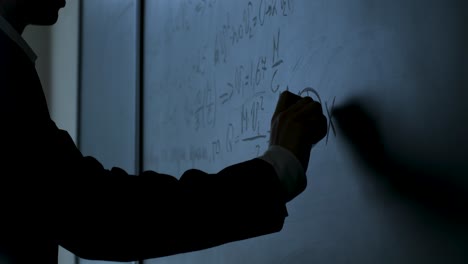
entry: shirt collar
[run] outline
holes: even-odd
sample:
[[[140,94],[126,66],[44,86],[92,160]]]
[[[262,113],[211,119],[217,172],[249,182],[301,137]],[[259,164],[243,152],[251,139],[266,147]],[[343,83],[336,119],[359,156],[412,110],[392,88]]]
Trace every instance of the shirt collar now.
[[[30,46],[27,43],[24,39],[11,25],[7,20],[0,15],[0,30],[1,30],[13,41],[22,49],[31,61],[34,64],[37,59],[37,56]]]

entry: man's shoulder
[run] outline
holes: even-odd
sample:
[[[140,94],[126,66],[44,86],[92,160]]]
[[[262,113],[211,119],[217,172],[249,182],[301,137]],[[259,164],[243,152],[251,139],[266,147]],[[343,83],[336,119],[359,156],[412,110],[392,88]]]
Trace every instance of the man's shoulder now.
[[[26,65],[28,62],[27,57],[18,45],[12,40],[0,29],[0,58],[2,58],[0,61],[1,68],[6,67],[11,69],[13,65]]]
[[[0,29],[0,114],[4,119],[6,115],[10,121],[17,119],[21,119],[20,113],[29,113],[30,115],[38,112],[38,109],[43,109],[44,101],[41,94],[41,84],[38,78],[34,64],[29,59],[22,49],[3,32]]]
[[[15,50],[14,46],[15,44],[6,34],[6,33],[1,30],[0,31],[0,52],[3,54],[7,54],[11,52],[14,52]]]

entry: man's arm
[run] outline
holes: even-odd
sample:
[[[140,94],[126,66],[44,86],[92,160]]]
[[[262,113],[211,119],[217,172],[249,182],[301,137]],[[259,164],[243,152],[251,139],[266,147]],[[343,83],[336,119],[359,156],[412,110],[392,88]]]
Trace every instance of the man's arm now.
[[[82,158],[82,171],[74,180],[64,179],[61,185],[63,190],[60,199],[69,203],[58,217],[57,236],[60,244],[78,256],[88,259],[124,261],[152,258],[203,249],[235,241],[276,232],[282,228],[286,212],[284,193],[274,169],[269,163],[259,159],[254,159],[228,167],[216,174],[209,174],[196,170],[190,170],[184,173],[180,179],[150,171],[145,172],[139,176],[130,176],[120,169],[105,170],[94,158]]]
[[[272,133],[269,150],[260,159],[254,159],[228,167],[216,174],[208,174],[198,170],[189,170],[178,180],[174,177],[153,172],[146,172],[136,177],[129,176],[121,169],[105,170],[96,160],[83,158],[83,163],[76,166],[78,172],[84,168],[75,182],[68,182],[69,188],[77,192],[64,192],[63,197],[74,203],[68,207],[81,213],[78,218],[83,227],[69,225],[73,211],[67,212],[65,221],[59,224],[60,244],[83,258],[125,261],[158,257],[207,248],[225,243],[280,231],[287,213],[285,204],[303,191],[307,183],[306,174],[311,147],[325,136],[327,119],[322,114],[321,105],[308,98],[302,98],[285,91],[281,96],[272,119]],[[82,193],[87,195],[80,200],[75,199]]]

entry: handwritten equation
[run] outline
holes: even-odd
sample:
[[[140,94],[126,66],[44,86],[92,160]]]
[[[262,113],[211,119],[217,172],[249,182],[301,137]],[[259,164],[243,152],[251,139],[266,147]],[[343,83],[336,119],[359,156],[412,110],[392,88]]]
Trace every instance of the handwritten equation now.
[[[214,58],[214,64],[227,63],[228,51],[244,40],[249,40],[254,39],[258,32],[267,23],[269,19],[274,19],[275,17],[282,16],[286,17],[294,13],[294,0],[262,0],[258,1],[249,1],[240,14],[236,14],[239,19],[235,22],[231,21],[233,16],[229,11],[226,15],[226,20],[221,27],[216,33],[215,39]]]
[[[182,80],[171,78],[165,85],[170,88],[175,82],[181,93],[176,95],[184,98],[179,106],[180,111],[171,110],[164,125],[173,126],[175,130],[183,129],[180,133],[192,137],[189,144],[178,144],[161,148],[157,158],[164,162],[197,164],[202,163],[216,164],[230,156],[239,156],[241,152],[258,158],[268,148],[270,135],[270,121],[276,99],[281,92],[288,90],[301,96],[309,96],[320,103],[328,120],[328,127],[324,144],[328,145],[337,132],[333,120],[333,112],[337,96],[326,95],[331,99],[324,100],[318,89],[306,87],[296,91],[291,91],[289,77],[291,69],[295,71],[298,66],[297,58],[290,62],[285,54],[288,48],[284,44],[285,38],[283,24],[287,24],[289,19],[294,16],[295,0],[268,0],[246,1],[240,12],[226,11],[222,22],[213,26],[217,30],[205,32],[205,28],[193,21],[203,21],[202,17],[211,17],[215,11],[223,10],[218,8],[219,0],[204,0],[192,1],[188,0],[182,2],[176,12],[177,22],[172,34],[177,35],[189,35],[196,31],[192,36],[205,35],[205,42],[194,42],[198,45],[190,45],[179,62],[182,66],[188,62],[188,66],[178,73],[178,76],[190,76]],[[256,47],[254,56],[247,55],[246,46]],[[184,82],[186,89],[179,84]],[[167,110],[175,108],[171,105]]]

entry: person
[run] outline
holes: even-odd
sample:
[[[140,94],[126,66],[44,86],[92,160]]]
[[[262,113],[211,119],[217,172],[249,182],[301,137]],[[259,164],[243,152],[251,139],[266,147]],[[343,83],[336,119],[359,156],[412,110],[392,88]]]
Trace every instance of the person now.
[[[83,156],[67,133],[57,127],[50,117],[47,105],[35,67],[36,56],[21,35],[27,25],[51,25],[57,22],[59,10],[66,5],[64,0],[0,0],[0,112],[2,149],[0,187],[0,204],[2,212],[0,227],[0,260],[10,263],[57,263],[58,245],[62,246],[81,258],[97,260],[132,261],[165,256],[209,248],[223,244],[277,232],[282,229],[287,212],[286,204],[305,190],[307,183],[306,173],[312,146],[325,136],[327,123],[320,104],[307,97],[302,98],[287,91],[280,94],[271,124],[270,146],[263,156],[229,166],[214,175],[194,169],[184,172],[180,178],[147,170],[138,175],[130,175],[118,166],[107,170],[93,157]]]

